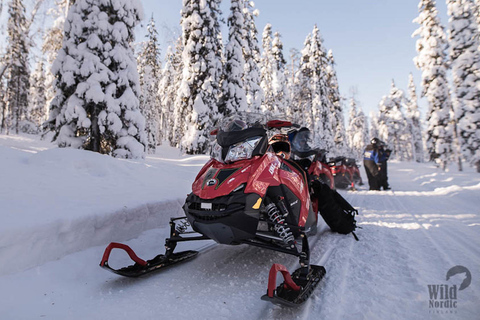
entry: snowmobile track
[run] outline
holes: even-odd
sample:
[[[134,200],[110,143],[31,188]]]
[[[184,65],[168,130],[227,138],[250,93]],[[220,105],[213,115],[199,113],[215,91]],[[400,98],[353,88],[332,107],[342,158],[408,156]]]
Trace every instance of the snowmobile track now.
[[[428,230],[424,225],[415,215],[416,214],[411,213],[412,210],[405,205],[405,203],[400,200],[398,196],[396,196],[394,192],[393,194],[392,201],[393,203],[393,200],[398,207],[403,209],[405,213],[409,214],[412,218],[420,227],[420,229],[425,237],[433,246],[438,253],[441,254],[443,260],[454,267],[456,264],[446,252],[440,246],[431,236],[427,231]]]

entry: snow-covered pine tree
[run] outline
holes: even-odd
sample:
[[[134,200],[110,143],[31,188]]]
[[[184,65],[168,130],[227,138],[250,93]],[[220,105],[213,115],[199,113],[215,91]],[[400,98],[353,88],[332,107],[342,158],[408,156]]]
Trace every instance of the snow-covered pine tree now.
[[[229,116],[238,112],[245,112],[248,108],[245,91],[244,80],[245,61],[244,60],[243,48],[247,48],[248,44],[246,40],[247,35],[247,31],[244,25],[244,0],[231,0],[230,15],[228,19],[229,33],[229,41],[226,46],[225,60],[225,68],[222,92],[222,109],[223,116]]]
[[[24,118],[28,104],[28,97],[30,86],[29,78],[30,72],[28,64],[28,59],[30,46],[28,37],[28,33],[25,7],[22,0],[12,0],[9,4],[8,14],[9,14],[7,29],[7,42],[6,57],[5,61],[8,67],[6,71],[6,80],[7,78],[5,99],[6,105],[6,112],[3,124],[2,130],[15,130],[15,133],[19,134],[20,123]]]
[[[156,29],[153,14],[147,26],[147,30],[146,41],[142,43],[141,49],[137,58],[139,77],[139,81],[141,90],[140,101],[140,109],[145,118],[146,122],[145,128],[147,136],[147,153],[155,154],[156,146],[161,144],[163,138],[162,134],[164,125],[163,120],[166,115],[160,113],[160,98],[158,95],[158,87],[160,80],[161,72],[160,49],[158,41],[158,33]]]
[[[39,133],[41,126],[47,119],[47,103],[46,99],[45,76],[45,72],[44,61],[42,58],[37,64],[35,71],[31,75],[30,97],[29,100],[28,115],[27,119],[32,123],[32,127],[30,129],[30,133]]]
[[[293,88],[293,96],[291,109],[292,119],[297,124],[313,129],[313,120],[311,111],[312,107],[311,94],[311,78],[313,73],[308,64],[311,52],[310,48],[312,35],[308,34],[304,42],[304,46],[301,52],[301,57],[299,65],[299,69],[296,73]]]
[[[269,118],[272,114],[277,113],[275,102],[275,93],[273,87],[273,75],[276,71],[276,66],[273,55],[272,48],[272,26],[268,23],[265,27],[262,34],[262,49],[263,49],[261,61],[261,80],[260,84],[264,94],[262,108],[262,110]]]
[[[175,50],[171,59],[174,72],[174,76],[173,81],[174,87],[172,93],[174,111],[172,120],[173,124],[171,138],[171,145],[175,147],[180,147],[181,141],[185,133],[185,119],[186,115],[183,113],[186,111],[184,107],[184,101],[183,96],[179,94],[180,90],[180,87],[182,83],[184,66],[183,57],[184,46],[183,43],[183,36],[179,36],[175,46]],[[171,90],[163,90],[169,92]]]
[[[436,4],[434,0],[420,0],[419,7],[419,16],[412,21],[417,23],[421,26],[413,33],[413,37],[420,36],[416,43],[416,48],[418,55],[414,58],[414,62],[418,68],[422,71],[422,96],[426,97],[428,102],[426,139],[427,151],[431,161],[435,161],[445,170],[452,157],[452,144],[453,136],[450,121],[451,102],[448,85],[447,76],[446,35],[438,17],[438,12],[436,8]]]
[[[288,80],[286,77],[286,61],[283,55],[283,45],[281,41],[281,35],[277,32],[275,32],[272,42],[272,52],[275,64],[275,72],[273,75],[273,89],[276,108],[281,115],[286,115],[290,104],[289,97]]]
[[[348,148],[346,138],[342,99],[340,95],[338,82],[335,67],[335,63],[332,50],[328,50],[327,56],[329,64],[326,69],[327,75],[327,81],[328,99],[330,102],[332,117],[332,125],[334,136],[334,146],[330,153],[334,156],[340,156],[348,154]]]
[[[219,85],[222,71],[222,43],[218,17],[220,13],[219,6],[220,0],[205,0],[201,1],[191,0],[183,0],[182,18],[183,44],[184,44],[183,59],[184,66],[182,74],[182,80],[178,94],[180,114],[185,114],[185,134],[182,139],[181,150],[189,154],[201,154],[207,151],[209,144],[209,133],[214,123],[220,116],[218,110]]]
[[[460,144],[462,153],[466,160],[477,167],[478,172],[480,172],[480,49],[480,34],[475,14],[477,13],[473,0],[448,0],[449,28],[449,43],[451,64],[454,87],[454,98],[455,114],[458,125],[457,129],[460,139]]]
[[[407,123],[404,115],[402,109],[406,102],[404,92],[397,88],[393,80],[392,81],[391,90],[389,95],[383,97],[379,105],[379,113],[378,122],[379,138],[385,142],[393,151],[393,157],[403,161],[412,159],[411,149],[412,151],[411,143],[412,139],[407,129]]]
[[[332,123],[331,105],[328,98],[327,81],[327,68],[329,64],[326,51],[323,45],[323,40],[316,25],[315,25],[310,37],[307,36],[306,45],[302,51],[302,60],[297,84],[303,87],[300,92],[300,108],[306,115],[306,123],[313,133],[313,139],[315,146],[328,150],[332,150],[334,143],[334,137]]]
[[[409,75],[409,81],[408,85],[409,97],[408,103],[406,105],[405,115],[407,123],[407,129],[410,134],[411,138],[412,153],[413,161],[419,162],[423,162],[424,158],[423,144],[422,129],[422,125],[420,119],[420,114],[418,106],[418,100],[416,92],[416,88],[413,77],[412,72]]]
[[[295,91],[299,88],[296,85],[296,80],[295,78],[298,72],[300,65],[301,54],[299,50],[295,48],[290,48],[290,63],[286,65],[285,75],[287,82],[287,86],[289,94],[288,101],[289,99],[289,104],[286,109],[286,115],[292,120],[298,116],[294,115],[298,112],[298,106],[295,102],[295,98],[298,94]]]
[[[134,28],[144,16],[140,2],[135,0],[76,0],[70,9],[65,24],[65,33],[62,47],[52,68],[55,78],[56,94],[51,106],[49,122],[55,125],[55,134],[54,138],[60,147],[69,147],[80,148],[124,158],[137,158],[144,157],[146,141],[145,129],[145,119],[139,109],[139,83],[136,63],[131,45],[134,39]]]
[[[53,85],[55,77],[51,71],[50,68],[55,60],[58,52],[62,47],[66,14],[68,10],[67,5],[71,6],[75,2],[72,0],[55,0],[53,6],[46,13],[53,19],[53,24],[46,30],[43,38],[42,51],[46,58],[46,65],[48,66],[46,69],[45,83],[47,104],[50,105],[51,102],[55,95],[54,89],[54,85]]]
[[[175,146],[173,138],[174,126],[175,120],[174,115],[175,105],[175,101],[178,85],[175,81],[177,75],[177,71],[175,68],[175,59],[177,56],[170,45],[167,49],[164,68],[163,68],[158,90],[158,94],[161,105],[161,112],[164,116],[162,125],[163,129],[163,133],[162,134],[171,146]]]
[[[261,113],[261,106],[263,102],[263,91],[260,85],[260,52],[258,40],[258,33],[254,18],[260,13],[254,7],[253,1],[247,0],[243,0],[244,4],[244,27],[246,32],[246,36],[245,40],[247,44],[243,49],[244,61],[244,87],[249,111],[257,113]]]
[[[369,132],[369,138],[372,139],[376,137],[378,138],[379,136],[378,122],[378,118],[374,111],[371,111],[369,114],[370,123]]]
[[[369,140],[368,129],[368,125],[367,120],[361,108],[358,104],[353,93],[350,101],[349,120],[348,127],[346,131],[346,136],[351,151],[351,155],[358,161],[363,160],[363,152],[365,147]],[[338,154],[344,156],[348,154],[346,154]],[[359,110],[356,110],[358,106]]]

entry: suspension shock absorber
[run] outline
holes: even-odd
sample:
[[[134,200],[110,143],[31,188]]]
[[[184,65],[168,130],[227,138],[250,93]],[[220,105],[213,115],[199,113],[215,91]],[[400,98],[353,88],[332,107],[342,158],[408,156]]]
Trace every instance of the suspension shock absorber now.
[[[283,242],[289,246],[294,248],[294,236],[289,227],[283,225],[285,221],[282,216],[275,203],[271,203],[265,207],[266,211],[267,211],[267,215],[271,222],[274,223],[274,231],[281,237]]]

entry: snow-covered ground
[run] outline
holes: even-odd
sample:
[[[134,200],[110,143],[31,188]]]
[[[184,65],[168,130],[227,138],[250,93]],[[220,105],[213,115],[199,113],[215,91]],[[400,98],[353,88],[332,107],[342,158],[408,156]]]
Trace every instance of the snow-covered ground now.
[[[206,241],[178,245],[180,250],[193,248],[202,252],[195,260],[137,279],[126,279],[105,271],[98,266],[105,247],[111,241],[121,241],[129,245],[142,257],[148,259],[163,251],[164,240],[168,235],[169,217],[182,215],[181,206],[199,169],[207,160],[207,156],[181,156],[176,149],[164,147],[144,161],[120,160],[85,151],[57,148],[35,136],[0,136],[0,319],[334,319],[479,319],[480,312],[480,175],[472,170],[443,172],[431,164],[389,163],[389,178],[394,191],[382,192],[360,190],[356,192],[339,191],[359,212],[358,243],[353,237],[331,233],[323,223],[320,232],[313,240],[311,263],[325,265],[327,275],[310,300],[300,308],[290,309],[273,305],[259,299],[266,292],[268,272],[272,263],[282,263],[292,271],[298,266],[297,258],[248,246],[225,246]],[[447,272],[457,264],[465,267],[471,272],[471,283],[465,290],[457,290],[466,277],[465,273],[446,279]],[[451,294],[434,299],[430,294],[433,289],[445,290]],[[120,253],[112,258],[120,265],[128,263],[127,257]]]

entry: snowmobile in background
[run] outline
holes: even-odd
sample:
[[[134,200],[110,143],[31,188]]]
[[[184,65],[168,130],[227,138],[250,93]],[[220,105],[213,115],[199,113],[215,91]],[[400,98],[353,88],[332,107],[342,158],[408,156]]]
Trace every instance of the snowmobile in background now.
[[[267,122],[258,115],[248,114],[225,118],[211,134],[217,137],[212,153],[212,157],[202,168],[192,185],[192,192],[187,196],[184,206],[185,217],[171,218],[170,225],[170,237],[165,240],[166,253],[147,261],[139,258],[129,246],[112,242],[106,249],[101,261],[100,266],[122,276],[135,277],[184,261],[194,258],[199,252],[191,251],[174,252],[178,242],[205,240],[211,239],[220,244],[233,245],[246,244],[299,257],[300,267],[291,274],[282,264],[274,264],[270,270],[267,294],[262,299],[278,304],[293,306],[301,304],[307,300],[326,273],[325,267],[310,264],[309,237],[317,232],[318,209],[313,209],[311,197],[321,191],[318,187],[310,186],[306,172],[296,163],[277,155],[269,144],[267,130],[291,127],[293,123],[276,120]],[[325,220],[332,230],[347,234],[354,231],[356,226],[354,216],[358,212],[342,198],[339,202],[335,200],[339,195],[328,187],[324,187],[323,191],[331,192],[320,205],[315,206],[321,210],[322,205],[330,207],[333,200],[333,218],[327,215]],[[127,252],[135,264],[119,269],[111,268],[108,261],[112,249],[121,249]],[[278,271],[284,276],[284,282],[276,287],[276,278]],[[314,188],[318,191],[310,193]]]
[[[363,183],[358,166],[354,158],[348,158],[342,156],[331,159],[328,163],[330,169],[335,181],[335,186],[340,189],[345,189],[350,187],[353,191],[355,189],[355,185],[363,185]]]

